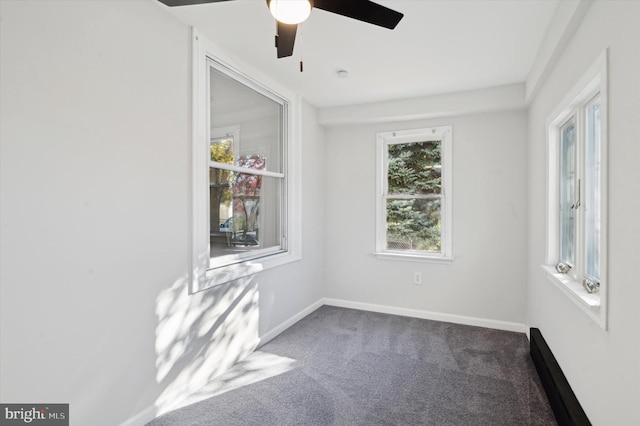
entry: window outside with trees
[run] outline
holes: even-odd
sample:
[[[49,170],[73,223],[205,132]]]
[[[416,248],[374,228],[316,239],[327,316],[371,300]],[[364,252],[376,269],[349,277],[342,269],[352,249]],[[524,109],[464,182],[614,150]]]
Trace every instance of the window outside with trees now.
[[[380,133],[378,137],[378,194],[377,255],[404,256],[426,259],[450,259],[451,253],[450,233],[451,229],[450,177],[451,169],[451,126],[443,127]]]

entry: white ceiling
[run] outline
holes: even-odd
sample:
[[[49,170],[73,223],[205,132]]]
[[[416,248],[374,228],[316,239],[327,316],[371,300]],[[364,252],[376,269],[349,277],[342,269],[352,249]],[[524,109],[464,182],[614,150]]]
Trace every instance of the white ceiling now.
[[[525,81],[559,0],[377,0],[381,4],[405,14],[394,31],[350,19],[318,9],[313,9],[310,18],[299,27],[293,57],[277,59],[274,45],[275,25],[264,0],[238,0],[217,3],[171,8],[160,5],[186,23],[196,28],[229,55],[267,74],[273,79],[299,93],[309,102],[319,107],[353,104],[464,91],[521,82]],[[340,69],[346,69],[350,75],[345,79],[337,78],[336,71]],[[304,72],[298,71],[301,58],[304,62]]]

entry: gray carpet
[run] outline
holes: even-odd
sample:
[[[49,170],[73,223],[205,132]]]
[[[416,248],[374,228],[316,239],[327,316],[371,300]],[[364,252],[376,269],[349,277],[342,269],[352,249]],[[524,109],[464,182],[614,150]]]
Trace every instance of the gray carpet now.
[[[333,307],[323,306],[274,339],[192,399],[189,405],[151,421],[150,426],[273,425],[377,425],[528,426],[557,425],[528,354],[528,341],[524,334]]]

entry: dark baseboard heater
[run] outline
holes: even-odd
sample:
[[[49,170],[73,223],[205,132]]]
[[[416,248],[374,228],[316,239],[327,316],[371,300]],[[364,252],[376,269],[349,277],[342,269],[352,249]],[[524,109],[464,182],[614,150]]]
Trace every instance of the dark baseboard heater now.
[[[538,328],[530,328],[530,355],[540,378],[559,426],[592,426],[571,388],[560,367],[543,337]]]

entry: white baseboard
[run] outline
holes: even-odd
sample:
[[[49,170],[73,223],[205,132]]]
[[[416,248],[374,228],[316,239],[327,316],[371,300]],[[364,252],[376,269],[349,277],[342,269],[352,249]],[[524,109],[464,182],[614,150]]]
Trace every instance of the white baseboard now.
[[[328,298],[323,298],[322,303],[326,305],[389,314],[424,319],[453,323],[516,332],[523,333],[527,332],[524,324],[495,320],[442,313],[411,309],[381,305]]]
[[[266,333],[261,337],[258,346],[258,348],[274,338],[287,329],[305,317],[319,308],[324,304],[322,298],[302,310],[277,326]]]

